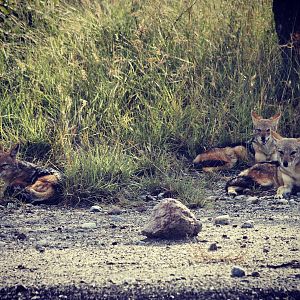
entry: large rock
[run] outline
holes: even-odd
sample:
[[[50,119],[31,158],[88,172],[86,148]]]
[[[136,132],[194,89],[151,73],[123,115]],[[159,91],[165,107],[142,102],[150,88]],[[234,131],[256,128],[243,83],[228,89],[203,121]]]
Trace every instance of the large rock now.
[[[170,239],[183,238],[191,236],[195,236],[198,234],[202,227],[201,223],[197,220],[194,214],[184,205],[180,201],[170,198],[166,198],[154,207],[149,221],[142,230],[142,234],[152,238],[161,238]]]

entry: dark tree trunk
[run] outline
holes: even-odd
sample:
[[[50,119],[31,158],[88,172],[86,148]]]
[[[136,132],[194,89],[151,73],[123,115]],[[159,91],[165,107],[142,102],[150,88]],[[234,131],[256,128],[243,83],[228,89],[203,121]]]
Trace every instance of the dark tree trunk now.
[[[275,25],[276,30],[278,38],[279,44],[282,48],[284,57],[284,60],[289,59],[293,60],[299,58],[300,50],[300,0],[273,0],[273,9]]]
[[[282,51],[282,70],[279,87],[277,94],[278,100],[283,101],[290,101],[296,110],[300,110],[300,82],[299,78],[300,72],[300,0],[273,0],[273,11],[276,31],[278,38],[278,42]]]

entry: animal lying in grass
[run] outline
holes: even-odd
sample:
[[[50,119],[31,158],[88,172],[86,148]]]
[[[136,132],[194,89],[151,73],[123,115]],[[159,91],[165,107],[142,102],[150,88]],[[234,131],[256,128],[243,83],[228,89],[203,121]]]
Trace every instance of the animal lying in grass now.
[[[278,122],[280,118],[280,113],[279,113],[268,119],[264,119],[254,112],[251,113],[253,124],[254,134],[251,140],[246,142],[226,147],[214,148],[198,155],[193,162],[196,167],[200,167],[207,172],[230,169],[234,167],[238,161],[256,161],[254,163],[270,161],[277,161],[275,143],[271,135],[271,131],[276,131],[278,126]]]
[[[23,201],[35,204],[57,204],[61,199],[63,191],[62,184],[62,174],[58,171],[51,168],[46,168],[40,167],[31,163],[15,159],[20,147],[21,146],[17,145],[8,151],[0,150],[0,178],[6,183],[6,188],[4,192],[4,196],[14,197]]]
[[[273,187],[277,188],[276,198],[283,198],[289,196],[294,191],[300,189],[300,139],[290,138],[284,138],[272,131],[272,136],[275,141],[278,160],[277,162],[258,163],[251,167],[243,171],[237,176],[228,181],[226,185],[227,194],[234,196],[244,193],[256,187],[273,188]]]

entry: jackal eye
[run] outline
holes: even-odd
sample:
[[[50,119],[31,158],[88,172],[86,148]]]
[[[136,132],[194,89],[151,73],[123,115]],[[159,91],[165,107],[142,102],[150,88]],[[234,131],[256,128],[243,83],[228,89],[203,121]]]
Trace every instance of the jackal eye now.
[[[259,134],[262,130],[260,129],[256,129],[256,130]]]
[[[285,153],[281,150],[278,150],[278,153],[282,155]]]
[[[298,152],[294,150],[294,151],[291,152],[290,155],[294,155]]]
[[[270,129],[267,129],[266,132],[269,133],[270,133]]]

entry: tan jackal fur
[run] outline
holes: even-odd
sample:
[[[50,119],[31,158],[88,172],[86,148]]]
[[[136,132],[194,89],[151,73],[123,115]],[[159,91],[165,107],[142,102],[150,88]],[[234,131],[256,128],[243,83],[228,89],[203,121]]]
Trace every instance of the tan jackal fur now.
[[[254,134],[251,142],[254,152],[255,163],[262,162],[273,161],[277,161],[277,154],[274,140],[271,134],[271,131],[277,131],[278,127],[278,123],[281,115],[280,113],[275,114],[274,116],[268,119],[263,118],[253,111],[251,114],[252,117]]]
[[[203,171],[209,172],[221,170],[230,169],[234,167],[238,161],[246,161],[252,163],[271,161],[277,161],[275,143],[271,135],[271,130],[276,131],[281,114],[279,113],[268,119],[264,119],[256,113],[252,111],[251,115],[252,117],[254,134],[251,140],[230,146],[224,147],[216,147],[197,155],[193,162],[197,166],[201,167]]]
[[[15,159],[19,150],[19,145],[17,145],[8,151],[0,150],[0,177],[6,184],[6,188],[4,192],[4,196],[12,196],[24,201],[36,204],[42,203],[47,204],[56,204],[61,200],[62,194],[62,175],[59,171],[49,168],[40,167],[31,163]]]
[[[243,171],[237,176],[228,181],[226,185],[227,194],[234,196],[256,187],[263,187],[270,188],[275,187],[277,190],[276,197],[283,198],[289,195],[292,191],[300,188],[300,139],[292,138],[284,138],[272,131],[272,137],[275,142],[278,161],[271,163],[258,163],[251,167]]]

